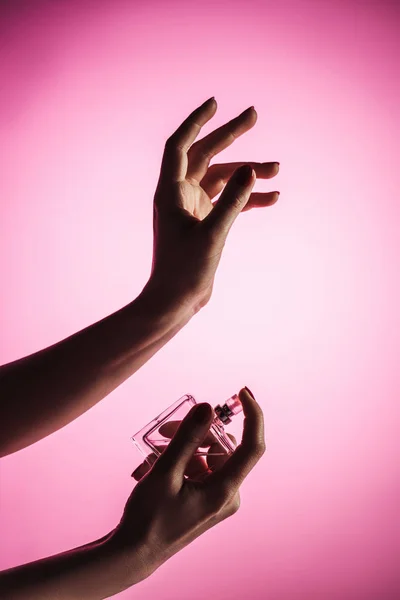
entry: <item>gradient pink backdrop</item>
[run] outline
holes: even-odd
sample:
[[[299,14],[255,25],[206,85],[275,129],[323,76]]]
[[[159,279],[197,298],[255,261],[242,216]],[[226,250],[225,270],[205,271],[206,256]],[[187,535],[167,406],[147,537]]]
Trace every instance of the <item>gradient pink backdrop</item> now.
[[[178,335],[126,383],[81,418],[42,441],[0,461],[1,569],[78,546],[103,535],[116,525],[133,484],[130,474],[139,461],[129,437],[183,393],[191,393],[200,401],[218,402],[248,384],[265,411],[268,451],[242,487],[242,507],[236,515],[202,536],[142,583],[118,596],[140,600],[243,600],[393,600],[400,596],[399,457],[400,326],[399,89],[399,6],[396,2],[332,1],[137,2],[107,1],[2,3],[0,16],[2,96],[0,100],[1,152],[1,337],[0,359],[3,364],[48,346],[123,306],[140,293],[150,273],[152,244],[152,202],[165,141],[193,109],[215,94],[219,109],[199,138],[254,103],[259,116],[256,126],[213,161],[280,160],[281,172],[273,181],[258,181],[255,190],[281,190],[277,205],[241,214],[230,233],[210,303]]]

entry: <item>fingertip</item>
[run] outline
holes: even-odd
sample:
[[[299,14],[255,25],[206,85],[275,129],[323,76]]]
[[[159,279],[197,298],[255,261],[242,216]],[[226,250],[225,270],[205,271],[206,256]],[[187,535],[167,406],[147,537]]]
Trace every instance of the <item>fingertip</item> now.
[[[239,399],[243,404],[243,400],[246,401],[250,395],[250,398],[252,398],[252,396],[246,389],[246,387],[242,387],[244,388],[241,388],[238,394]]]
[[[208,403],[202,403],[198,405],[197,404],[194,414],[194,418],[196,422],[200,424],[204,424],[208,422],[210,420],[212,413],[212,408],[210,404]]]
[[[215,108],[217,105],[217,103],[214,96],[204,102],[199,108],[201,109],[210,108],[210,107]]]
[[[249,395],[254,399],[255,399],[254,395],[251,391],[246,385],[245,388],[244,388]]]
[[[243,165],[238,169],[237,169],[233,176],[234,183],[241,187],[245,187],[249,185],[253,181],[255,174],[254,169],[249,165]]]
[[[227,435],[231,440],[235,446],[236,448],[237,444],[237,440],[235,436],[233,434],[227,433]]]
[[[246,385],[245,387],[244,387],[240,390],[239,394],[239,398],[242,403],[243,405],[243,403],[247,406],[251,406],[258,405],[258,403],[254,395]]]
[[[144,463],[140,463],[134,470],[131,475],[131,477],[135,477],[139,471],[143,468]]]

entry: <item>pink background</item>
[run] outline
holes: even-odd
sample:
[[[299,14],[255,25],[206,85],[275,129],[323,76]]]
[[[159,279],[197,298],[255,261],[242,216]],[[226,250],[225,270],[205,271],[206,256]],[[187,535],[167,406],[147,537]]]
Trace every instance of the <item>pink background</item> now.
[[[129,436],[185,392],[213,403],[227,398],[247,383],[265,411],[268,451],[243,485],[241,510],[174,557],[147,580],[118,597],[139,600],[267,599],[272,600],[391,600],[399,597],[399,393],[400,389],[399,198],[399,4],[379,1],[266,1],[138,2],[107,1],[2,3],[0,16],[2,97],[0,101],[1,153],[0,199],[1,322],[0,359],[2,364],[46,347],[127,304],[141,291],[150,273],[152,244],[152,203],[165,140],[198,105],[214,94],[219,108],[199,138],[254,103],[258,116],[258,124],[212,162],[280,160],[281,172],[273,181],[257,181],[255,191],[281,190],[277,205],[241,214],[230,233],[210,303],[139,372],[83,417],[33,446],[1,460],[0,522],[1,532],[1,569],[59,552],[100,537],[116,525],[134,483],[129,474],[139,462]]]

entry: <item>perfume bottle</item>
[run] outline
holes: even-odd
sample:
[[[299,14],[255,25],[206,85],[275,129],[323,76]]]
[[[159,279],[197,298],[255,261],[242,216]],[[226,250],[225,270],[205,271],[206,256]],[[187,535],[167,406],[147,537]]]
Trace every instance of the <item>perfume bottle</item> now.
[[[151,466],[150,455],[160,456],[170,441],[179,424],[197,402],[193,396],[187,394],[175,402],[139,431],[131,437],[134,444],[149,465]],[[200,447],[196,451],[194,456],[219,456],[234,453],[235,447],[225,431],[224,426],[230,423],[233,416],[242,411],[242,405],[236,393],[223,404],[214,407],[214,417],[208,434]]]

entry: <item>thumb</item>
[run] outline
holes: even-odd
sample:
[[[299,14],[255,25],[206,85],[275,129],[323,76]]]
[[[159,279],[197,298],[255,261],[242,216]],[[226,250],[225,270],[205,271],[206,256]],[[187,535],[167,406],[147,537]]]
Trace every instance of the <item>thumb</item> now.
[[[255,171],[248,165],[244,165],[234,172],[214,206],[212,210],[203,220],[203,227],[227,233],[231,227],[236,218],[246,205],[255,182]]]
[[[211,424],[212,414],[211,404],[205,403],[194,406],[183,420],[171,441],[164,452],[158,459],[152,470],[159,470],[163,473],[167,472],[175,475],[182,479],[189,463],[195,452],[207,435]]]

